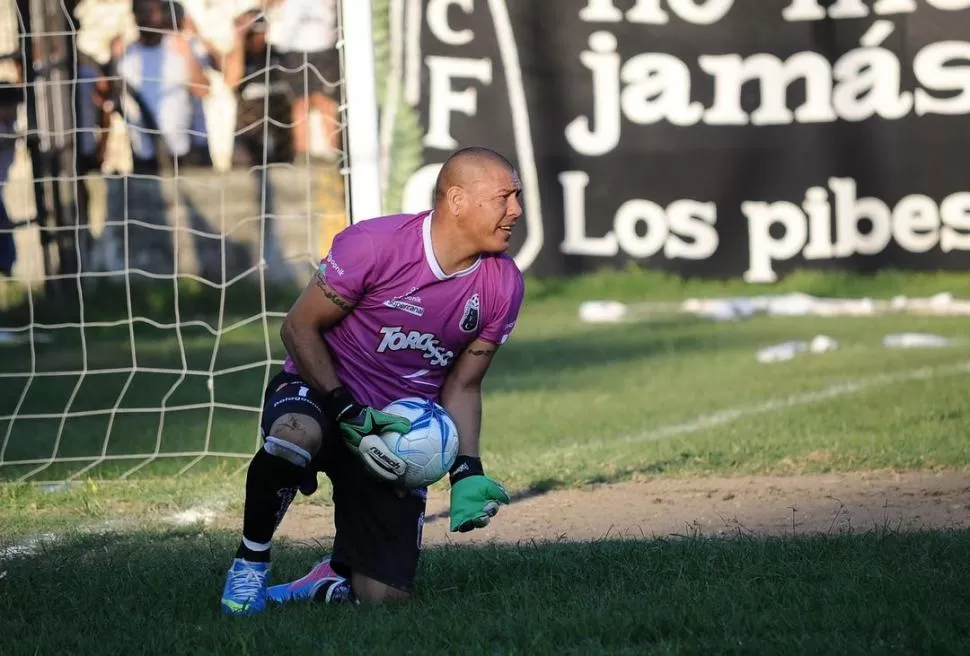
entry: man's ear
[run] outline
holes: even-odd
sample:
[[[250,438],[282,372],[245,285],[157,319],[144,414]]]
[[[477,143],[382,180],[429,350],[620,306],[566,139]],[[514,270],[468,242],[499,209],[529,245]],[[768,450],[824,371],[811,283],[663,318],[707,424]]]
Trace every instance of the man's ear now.
[[[460,187],[456,186],[452,186],[447,189],[446,196],[449,209],[453,215],[458,215],[463,208],[466,201],[464,190]]]

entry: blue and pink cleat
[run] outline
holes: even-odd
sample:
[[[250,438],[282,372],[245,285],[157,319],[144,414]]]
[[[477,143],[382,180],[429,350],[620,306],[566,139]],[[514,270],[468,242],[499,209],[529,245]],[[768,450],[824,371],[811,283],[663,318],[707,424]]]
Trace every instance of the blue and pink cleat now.
[[[269,587],[267,591],[267,597],[277,603],[282,604],[293,601],[315,600],[327,603],[338,601],[338,597],[346,596],[349,591],[345,578],[338,575],[333,569],[329,557],[318,563],[304,576],[294,581]],[[322,589],[326,590],[322,598],[318,598],[318,592]]]

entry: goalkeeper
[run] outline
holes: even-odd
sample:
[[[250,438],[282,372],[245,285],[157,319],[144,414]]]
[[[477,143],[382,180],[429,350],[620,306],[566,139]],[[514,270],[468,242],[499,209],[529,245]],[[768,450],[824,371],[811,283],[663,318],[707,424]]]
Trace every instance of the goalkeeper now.
[[[427,489],[406,489],[400,483],[406,466],[377,436],[384,431],[408,432],[409,421],[378,410],[398,398],[418,396],[438,401],[452,415],[459,433],[459,454],[449,474],[451,486],[450,529],[461,532],[484,527],[509,498],[502,486],[485,475],[479,455],[482,381],[497,349],[513,331],[524,293],[523,276],[507,253],[512,228],[521,214],[521,184],[510,162],[492,150],[473,146],[451,154],[438,175],[432,211],[375,218],[349,227],[335,237],[332,248],[285,318],[280,334],[288,355],[283,368],[267,385],[261,422],[263,444],[248,467],[242,538],[226,578],[221,604],[227,614],[248,614],[264,610],[268,599],[377,602],[407,598],[412,591],[420,550]],[[291,583],[267,587],[272,537],[297,491],[310,495],[316,488],[318,470],[329,476],[333,490],[335,534],[332,556],[316,564],[307,575]]]

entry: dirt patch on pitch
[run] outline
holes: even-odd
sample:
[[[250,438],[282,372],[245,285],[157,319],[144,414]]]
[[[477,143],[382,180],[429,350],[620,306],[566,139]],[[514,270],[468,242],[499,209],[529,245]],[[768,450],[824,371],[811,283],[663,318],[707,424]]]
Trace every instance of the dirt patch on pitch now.
[[[436,490],[429,499],[424,535],[426,545],[537,540],[588,540],[606,538],[646,538],[676,535],[782,535],[870,530],[885,527],[896,529],[970,528],[970,474],[950,473],[873,473],[814,476],[663,479],[592,486],[523,496],[504,508],[488,528],[465,534],[449,533],[447,490]],[[304,502],[293,504],[277,535],[301,541],[329,542],[333,536],[332,509]]]

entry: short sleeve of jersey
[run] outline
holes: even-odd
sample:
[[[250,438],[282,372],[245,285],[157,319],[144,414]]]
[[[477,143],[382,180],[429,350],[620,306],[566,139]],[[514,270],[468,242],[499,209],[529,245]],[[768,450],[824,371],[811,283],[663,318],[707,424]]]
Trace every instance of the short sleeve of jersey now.
[[[515,327],[524,297],[524,282],[522,276],[516,271],[514,282],[510,284],[509,292],[496,306],[496,310],[487,322],[479,335],[479,339],[492,344],[501,345],[507,341]]]
[[[357,303],[362,299],[371,285],[376,257],[372,240],[369,234],[361,230],[351,227],[339,233],[334,237],[330,251],[319,265],[319,269],[328,285],[345,300],[351,303]]]

